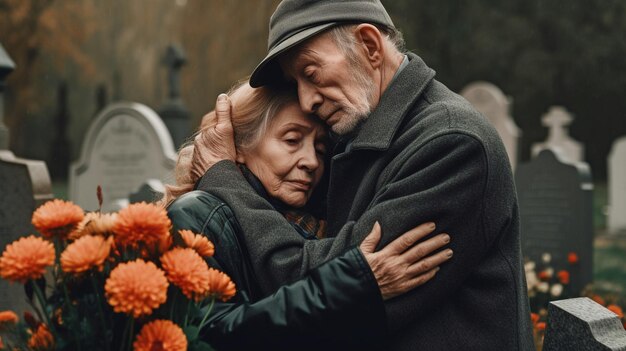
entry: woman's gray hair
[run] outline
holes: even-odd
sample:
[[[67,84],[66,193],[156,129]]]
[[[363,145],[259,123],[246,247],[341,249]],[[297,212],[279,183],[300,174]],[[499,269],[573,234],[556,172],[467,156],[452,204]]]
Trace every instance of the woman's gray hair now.
[[[257,146],[278,113],[286,104],[297,101],[297,94],[291,89],[282,89],[275,87],[271,89],[267,87],[253,88],[249,85],[248,80],[244,80],[233,87],[228,94],[232,105],[231,115],[237,152],[248,152]],[[176,185],[166,185],[166,192],[160,204],[165,207],[180,196],[192,190],[202,174],[196,174],[192,171],[195,160],[193,157],[194,153],[194,144],[190,141],[181,147],[174,172]],[[200,129],[196,134],[200,133],[207,128],[212,128],[216,118],[214,110],[203,119]]]

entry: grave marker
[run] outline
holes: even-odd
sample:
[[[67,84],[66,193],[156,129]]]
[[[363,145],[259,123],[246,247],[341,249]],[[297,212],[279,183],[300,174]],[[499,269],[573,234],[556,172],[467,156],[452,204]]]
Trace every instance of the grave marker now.
[[[563,269],[570,272],[572,292],[578,293],[592,280],[593,246],[593,231],[592,198],[593,185],[588,165],[584,163],[571,164],[558,159],[552,151],[544,150],[531,162],[518,165],[515,177],[518,195],[521,223],[522,251],[525,256],[536,262],[540,262],[542,254],[549,253],[552,257],[552,266],[555,272]],[[573,266],[568,263],[569,252],[576,253],[580,261]]]
[[[181,47],[174,45],[170,45],[167,50],[163,62],[167,66],[168,70],[169,99],[157,111],[165,123],[172,137],[176,150],[190,137],[191,131],[190,114],[181,97],[180,92],[180,70],[187,61],[185,54]]]
[[[11,152],[4,150],[0,152],[0,255],[7,245],[21,237],[37,233],[31,223],[32,214],[36,208],[48,200],[52,199],[51,184],[47,168],[43,161],[28,160],[14,157]],[[24,299],[23,284],[11,284],[7,281],[0,279],[0,311],[10,309],[20,313],[29,308]]]
[[[121,204],[127,203],[129,194],[137,189],[147,179],[154,178],[166,183],[171,176],[174,168],[176,155],[171,137],[164,124],[155,112],[146,106],[136,103],[117,103],[109,106],[96,118],[89,128],[82,146],[80,159],[70,167],[69,192],[71,200],[86,210],[94,210],[98,208],[96,189],[98,185],[102,186],[104,200],[102,209],[107,211],[118,210]]]
[[[586,351],[615,350],[626,351],[626,332],[618,316],[601,305],[586,297],[549,302],[547,326],[543,347],[543,351],[565,350],[572,351]]]
[[[8,128],[4,125],[4,101],[3,97],[4,85],[5,77],[14,70],[15,64],[8,55],[0,43],[0,150],[4,150],[8,149],[9,141],[9,132]]]
[[[156,179],[149,179],[142,184],[136,192],[130,194],[129,199],[129,203],[145,202],[152,203],[157,201],[161,199],[165,193],[165,186],[160,180]]]
[[[512,168],[514,170],[518,159],[518,143],[522,133],[510,113],[510,101],[499,88],[492,84],[487,82],[474,82],[465,87],[460,94],[466,99],[480,112],[488,119],[495,128],[500,136],[506,149]]]
[[[613,144],[608,160],[608,196],[609,206],[608,228],[611,233],[626,233],[626,135],[616,140]]]
[[[532,144],[532,156],[535,157],[543,150],[548,149],[559,154],[562,160],[568,162],[580,162],[584,161],[584,148],[583,144],[575,140],[569,136],[568,126],[572,123],[573,118],[569,112],[563,107],[559,106],[553,106],[542,118],[542,124],[549,128],[549,132],[548,137],[545,142]]]

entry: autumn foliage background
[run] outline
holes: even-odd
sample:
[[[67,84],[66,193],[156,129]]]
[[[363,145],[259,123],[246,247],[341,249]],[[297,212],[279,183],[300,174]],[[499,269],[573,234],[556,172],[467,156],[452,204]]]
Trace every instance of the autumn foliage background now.
[[[168,44],[179,44],[187,54],[188,63],[181,71],[182,99],[190,110],[194,127],[198,125],[201,117],[212,109],[216,96],[250,73],[266,52],[268,21],[279,0],[79,0],[1,0],[0,5],[0,41],[16,63],[18,68],[8,78],[5,121],[11,132],[11,149],[17,156],[61,162],[50,153],[50,145],[56,138],[54,119],[58,113],[57,89],[64,81],[68,87],[68,136],[70,143],[69,161],[77,158],[83,135],[101,103],[119,100],[140,102],[155,109],[165,102],[167,95],[166,71],[162,59]],[[606,158],[613,140],[626,133],[626,101],[623,97],[626,76],[614,73],[625,71],[626,2],[619,0],[578,0],[566,1],[516,0],[496,2],[489,0],[464,1],[382,0],[396,25],[403,31],[409,49],[419,54],[437,73],[437,78],[456,92],[475,80],[491,81],[512,98],[512,115],[522,130],[521,161],[529,158],[531,144],[545,140],[548,131],[541,125],[541,116],[551,105],[563,105],[576,116],[570,135],[586,144],[586,155],[597,181],[604,182],[606,178]],[[106,91],[105,98],[98,97],[100,87]]]

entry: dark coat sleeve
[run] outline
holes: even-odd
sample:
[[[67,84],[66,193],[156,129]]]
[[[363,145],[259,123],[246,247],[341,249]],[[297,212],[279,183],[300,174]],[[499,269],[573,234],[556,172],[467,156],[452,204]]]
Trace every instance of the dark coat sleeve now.
[[[239,291],[233,302],[216,302],[209,316],[209,322],[202,332],[203,338],[220,350],[239,350],[255,348],[272,349],[338,349],[376,343],[386,334],[386,319],[381,295],[373,274],[359,249],[353,248],[325,264],[310,270],[302,279],[279,289],[274,293],[261,299],[254,298],[255,294],[248,291],[254,278],[250,275],[238,242],[238,235],[234,232],[238,226],[228,206],[214,196],[201,192],[194,192],[186,195],[174,202],[168,209],[174,230],[187,229],[210,236],[215,245],[215,256],[208,261],[233,278]],[[354,339],[353,335],[365,333],[364,338]]]
[[[384,311],[377,285],[362,256],[359,250],[355,248],[317,268],[310,271],[306,277],[292,284],[282,287],[275,293],[254,303],[217,303],[211,314],[209,325],[203,330],[203,338],[220,350],[270,349],[275,350],[338,350],[370,347],[380,342],[386,334],[386,323]]]
[[[444,265],[433,281],[386,303],[388,320],[392,329],[398,328],[423,314],[427,310],[451,297],[475,269],[500,232],[506,227],[512,216],[511,199],[514,189],[504,189],[497,180],[498,174],[488,175],[490,167],[488,152],[481,140],[461,130],[449,130],[420,144],[411,144],[413,149],[403,151],[394,162],[394,167],[380,183],[373,200],[358,220],[347,222],[334,238],[308,242],[300,238],[282,217],[271,213],[271,206],[253,192],[239,173],[234,163],[223,161],[213,166],[200,181],[200,188],[209,189],[232,207],[242,227],[257,275],[264,289],[269,290],[300,277],[310,268],[336,256],[348,247],[359,243],[370,231],[375,221],[381,221],[384,245],[408,230],[426,221],[436,221],[438,232],[448,232],[452,238],[450,247],[456,252],[454,258]],[[485,194],[502,191],[502,205],[484,201]],[[501,167],[508,167],[505,156],[497,159]],[[485,206],[495,205],[486,214]]]

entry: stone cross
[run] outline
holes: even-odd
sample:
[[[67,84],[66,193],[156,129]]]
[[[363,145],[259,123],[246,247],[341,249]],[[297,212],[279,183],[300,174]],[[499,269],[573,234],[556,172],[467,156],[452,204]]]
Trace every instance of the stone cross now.
[[[543,351],[567,350],[572,351],[586,351],[615,350],[626,351],[626,332],[618,316],[614,313],[588,298],[584,297],[549,302],[547,325],[543,346]]]
[[[569,136],[568,126],[572,123],[573,119],[571,115],[564,107],[558,106],[553,106],[542,118],[542,124],[549,129],[548,137],[546,141],[542,143],[535,143],[532,147],[532,156],[536,157],[542,150],[549,149],[558,154],[563,161],[570,162],[580,162],[584,160],[584,146],[579,142]]]
[[[184,143],[191,134],[190,119],[190,113],[181,99],[180,90],[180,70],[187,61],[183,50],[178,46],[174,45],[170,45],[167,50],[164,60],[165,65],[168,66],[169,98],[157,111],[165,123],[172,137],[174,144],[177,149]]]
[[[518,161],[518,144],[522,133],[520,129],[516,124],[513,118],[510,114],[510,99],[496,86],[487,82],[474,82],[465,87],[460,94],[466,99],[480,112],[487,118],[497,131],[505,146],[513,171]]]
[[[4,103],[3,94],[5,83],[5,79],[7,75],[13,71],[15,67],[14,63],[6,52],[0,43],[0,150],[4,150],[8,149],[9,141],[9,132],[8,128],[4,125]]]
[[[609,205],[608,228],[610,233],[626,233],[626,135],[614,141],[608,160],[608,195]]]

